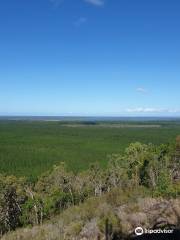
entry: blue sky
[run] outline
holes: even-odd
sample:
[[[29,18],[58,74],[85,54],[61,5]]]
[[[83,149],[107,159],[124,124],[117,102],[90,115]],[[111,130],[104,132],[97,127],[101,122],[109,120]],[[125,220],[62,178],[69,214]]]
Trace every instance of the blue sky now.
[[[73,115],[142,116],[171,116],[180,116],[180,0],[174,0],[92,0],[0,0],[0,115]]]

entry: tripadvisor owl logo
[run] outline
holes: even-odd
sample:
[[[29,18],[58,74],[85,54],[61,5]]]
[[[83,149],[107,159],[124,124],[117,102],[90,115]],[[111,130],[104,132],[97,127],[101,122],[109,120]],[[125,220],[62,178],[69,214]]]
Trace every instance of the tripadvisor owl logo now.
[[[142,235],[143,235],[144,231],[142,227],[137,227],[135,230],[135,234],[139,236]]]
[[[141,227],[137,227],[135,230],[135,234],[139,236],[145,234],[171,234],[175,231],[172,229],[168,229],[170,230],[166,229],[148,229],[144,228],[144,229]]]

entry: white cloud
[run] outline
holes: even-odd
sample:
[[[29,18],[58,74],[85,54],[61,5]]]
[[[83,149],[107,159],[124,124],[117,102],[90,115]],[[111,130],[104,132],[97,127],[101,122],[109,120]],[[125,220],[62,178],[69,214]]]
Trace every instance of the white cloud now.
[[[126,109],[126,112],[131,113],[180,113],[180,109],[168,109],[158,108],[154,108],[146,107],[148,108],[139,107],[137,108],[130,108]]]
[[[104,0],[84,0],[84,1],[96,6],[103,6],[104,4]]]
[[[146,89],[142,87],[139,87],[135,90],[138,92],[143,93],[147,93],[147,90]]]
[[[95,6],[103,6],[105,2],[105,0],[81,0],[85,2],[86,2]],[[48,0],[56,7],[57,7],[66,0]]]
[[[79,27],[83,24],[87,22],[87,18],[83,17],[81,17],[77,19],[74,23],[75,26],[78,27]]]
[[[180,113],[180,109],[168,109],[168,112],[171,113]]]
[[[156,112],[162,112],[162,110],[161,109],[151,108],[145,108],[140,107],[136,108],[130,108],[126,109],[126,112],[133,113],[144,113],[153,112],[151,113]]]

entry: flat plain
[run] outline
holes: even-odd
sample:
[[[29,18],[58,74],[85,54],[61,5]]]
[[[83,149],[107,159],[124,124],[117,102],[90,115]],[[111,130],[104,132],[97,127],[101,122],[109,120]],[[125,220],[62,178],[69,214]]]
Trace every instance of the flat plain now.
[[[67,165],[68,169],[75,171],[81,171],[87,169],[92,162],[99,162],[100,166],[105,167],[109,158],[108,156],[113,153],[120,153],[132,142],[152,143],[156,144],[171,143],[175,140],[176,136],[180,134],[180,120],[169,121],[123,122],[124,121],[118,122],[79,122],[47,121],[10,121],[0,120],[0,173],[11,174],[18,176],[25,176],[32,179],[36,179],[42,173],[52,168],[53,165],[64,161]]]

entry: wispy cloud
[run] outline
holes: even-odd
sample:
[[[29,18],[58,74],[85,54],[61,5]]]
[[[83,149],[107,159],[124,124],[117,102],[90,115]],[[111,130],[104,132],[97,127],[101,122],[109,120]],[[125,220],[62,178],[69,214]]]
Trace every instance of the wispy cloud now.
[[[84,1],[96,6],[103,6],[105,2],[104,0],[84,0]]]
[[[142,87],[138,87],[136,90],[137,92],[142,93],[147,93],[147,89],[146,89]]]
[[[104,5],[105,1],[106,0],[83,0],[81,1],[86,2],[90,4],[95,6],[99,6],[99,7]],[[66,0],[48,0],[56,7],[57,7]]]
[[[55,6],[53,7],[58,7],[60,4],[64,2],[64,0],[48,0]]]
[[[76,21],[75,20],[73,24],[75,25],[73,26],[79,27],[87,22],[87,18],[83,17],[78,18]]]
[[[180,109],[176,109],[160,108],[154,108],[148,107],[144,108],[142,107],[138,107],[136,108],[130,108],[126,109],[126,112],[131,113],[180,113]]]
[[[180,113],[180,109],[168,109],[168,112],[171,113]]]
[[[162,109],[154,108],[148,108],[139,107],[135,108],[130,108],[126,109],[126,112],[131,113],[150,113],[157,112],[155,113],[159,112],[157,113],[162,112],[164,111]]]

